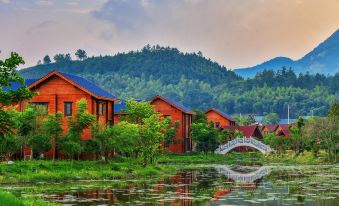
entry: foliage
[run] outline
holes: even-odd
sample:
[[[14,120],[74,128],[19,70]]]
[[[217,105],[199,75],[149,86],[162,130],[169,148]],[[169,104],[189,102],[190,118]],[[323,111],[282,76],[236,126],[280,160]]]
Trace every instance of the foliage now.
[[[270,113],[266,115],[263,118],[262,123],[265,124],[278,124],[280,120],[278,114],[274,113]]]
[[[339,99],[337,91],[339,79],[339,74],[331,76],[304,74],[297,75],[288,69],[283,69],[278,72],[268,71],[260,73],[254,78],[245,80],[238,76],[232,71],[228,70],[212,61],[194,53],[183,53],[174,48],[168,48],[157,46],[152,47],[148,46],[140,51],[133,51],[112,56],[91,57],[83,61],[60,62],[52,65],[42,65],[20,71],[26,78],[37,78],[56,68],[61,71],[80,75],[110,91],[121,99],[137,98],[146,100],[158,94],[166,96],[192,108],[206,109],[213,106],[228,114],[251,114],[262,115],[275,112],[282,118],[286,117],[287,106],[290,104],[292,118],[313,114],[319,116],[325,115],[331,104]]]
[[[13,132],[15,126],[15,122],[11,113],[5,108],[10,106],[12,102],[18,102],[25,99],[30,99],[35,93],[31,92],[25,85],[24,79],[17,73],[16,69],[19,65],[24,64],[24,60],[16,53],[12,52],[9,58],[4,60],[0,60],[0,138],[2,138],[6,135]],[[10,85],[17,83],[20,85],[18,89],[14,91],[9,89]]]
[[[66,63],[71,61],[72,59],[71,60],[71,56],[68,52],[67,54],[57,54],[52,58],[54,59],[56,63]]]
[[[75,54],[76,56],[79,60],[83,60],[87,58],[87,54],[85,50],[82,49],[78,49]]]
[[[178,130],[180,126],[180,122],[179,121],[175,121],[173,125],[172,122],[171,117],[168,117],[164,120],[166,121],[165,124],[169,126],[166,129],[164,139],[164,144],[165,146],[169,146],[169,144],[173,143],[177,135]]]
[[[142,122],[143,124],[143,119],[148,118],[154,114],[155,114],[155,112],[153,108],[150,103],[151,102],[145,101],[143,101],[139,102],[134,100],[136,99],[132,99],[126,102],[126,119],[128,122],[141,124]]]
[[[192,122],[197,123],[207,123],[207,118],[205,114],[206,113],[204,113],[198,109],[194,109],[194,114],[192,120]]]
[[[60,147],[61,146],[56,143],[58,143],[58,139],[63,135],[63,131],[61,123],[62,123],[62,118],[63,114],[60,112],[57,113],[48,115],[48,117],[42,124],[43,129],[43,133],[50,141],[50,143],[53,150],[54,148],[53,157],[53,161],[55,158],[55,153]],[[48,143],[47,140],[46,143]]]
[[[240,114],[240,115],[235,117],[236,123],[238,126],[244,126],[249,125],[248,119],[243,116]]]
[[[247,121],[248,125],[253,125],[257,122],[256,121],[254,117],[252,114],[249,114],[247,117]]]
[[[0,160],[10,160],[10,157],[14,154],[20,149],[20,145],[18,140],[16,136],[12,135],[7,135],[2,138],[0,138]]]
[[[204,153],[210,152],[214,152],[214,150],[218,147],[219,133],[214,127],[214,123],[212,122],[208,124],[206,123],[192,123],[191,128],[191,136],[192,140],[196,143],[196,150],[199,152],[206,152]]]
[[[128,157],[136,157],[138,154],[140,145],[139,144],[141,140],[140,135],[140,126],[134,123],[130,123],[125,121],[121,121],[123,122],[120,122],[116,125],[106,130],[106,135],[113,137],[110,141],[108,145],[112,145],[117,153],[123,156]]]
[[[73,158],[80,155],[84,150],[84,143],[81,138],[85,129],[89,129],[94,123],[95,119],[94,115],[88,113],[87,108],[87,101],[84,99],[82,99],[77,102],[77,110],[75,114],[71,116],[68,120],[68,134],[63,137],[60,141],[62,151],[70,158]]]
[[[50,64],[51,63],[51,59],[49,55],[45,55],[47,56],[44,56],[43,60],[43,64]]]
[[[279,156],[285,151],[289,148],[291,140],[291,139],[281,136],[276,136],[275,134],[271,133],[270,133],[264,136],[264,143],[269,145],[276,151]]]

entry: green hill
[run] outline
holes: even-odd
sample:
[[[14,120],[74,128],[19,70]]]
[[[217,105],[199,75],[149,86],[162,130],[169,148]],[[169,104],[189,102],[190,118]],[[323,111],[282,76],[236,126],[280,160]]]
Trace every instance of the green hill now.
[[[276,112],[282,117],[286,116],[287,105],[290,104],[294,116],[310,114],[312,109],[314,115],[324,115],[330,104],[339,100],[337,88],[339,80],[339,75],[329,77],[322,75],[306,75],[296,76],[292,70],[282,70],[278,72],[265,71],[252,79],[245,80],[217,63],[205,58],[201,54],[191,53],[183,53],[174,48],[155,46],[146,46],[140,51],[133,51],[112,56],[106,56],[92,57],[82,61],[65,61],[32,67],[19,71],[26,78],[38,78],[53,70],[80,75],[101,86],[121,99],[128,99],[132,97],[139,99],[148,99],[157,94],[167,96],[193,108],[205,109],[209,107],[216,107],[230,114],[251,113],[260,115],[271,112]],[[310,85],[310,81],[315,82]]]

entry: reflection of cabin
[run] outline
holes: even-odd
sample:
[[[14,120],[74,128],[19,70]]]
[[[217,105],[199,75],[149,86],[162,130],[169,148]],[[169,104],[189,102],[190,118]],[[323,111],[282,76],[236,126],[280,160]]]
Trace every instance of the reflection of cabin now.
[[[169,150],[174,153],[183,153],[189,151],[191,151],[192,147],[192,142],[190,136],[190,126],[192,122],[192,117],[193,111],[188,108],[175,101],[169,99],[161,96],[154,96],[150,101],[156,111],[160,113],[165,117],[171,117],[172,123],[177,122],[179,123],[179,127],[176,136],[175,140],[169,145]]]
[[[62,125],[65,132],[67,129],[67,118],[77,111],[76,102],[82,99],[87,100],[88,108],[88,112],[95,115],[98,121],[105,124],[113,124],[114,110],[114,102],[118,100],[113,95],[83,78],[74,75],[53,71],[37,80],[29,80],[26,84],[29,89],[34,92],[38,92],[38,94],[29,100],[24,100],[13,104],[18,106],[18,111],[23,111],[29,104],[38,105],[46,110],[46,113],[50,114],[54,114],[58,112],[62,112],[64,116]],[[90,129],[87,129],[82,136],[83,139],[90,139],[91,137]],[[12,84],[10,90],[15,90],[19,88],[19,84]],[[52,156],[54,151],[50,151],[48,156]]]
[[[208,122],[214,122],[214,127],[217,128],[221,128],[227,126],[233,126],[235,125],[235,121],[231,116],[224,113],[219,110],[218,110],[214,108],[209,108],[205,113]]]
[[[262,140],[263,136],[258,126],[256,125],[252,125],[250,126],[228,126],[221,128],[224,129],[232,131],[239,131],[243,133],[243,136],[248,137],[255,137]]]

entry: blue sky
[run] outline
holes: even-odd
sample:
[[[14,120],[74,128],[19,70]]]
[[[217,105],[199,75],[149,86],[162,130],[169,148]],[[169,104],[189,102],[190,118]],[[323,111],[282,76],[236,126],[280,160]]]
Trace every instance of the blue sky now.
[[[12,51],[16,51],[25,58],[27,67],[33,65],[46,54],[53,56],[57,53],[72,53],[79,48],[85,49],[89,55],[112,54],[119,52],[141,49],[146,44],[159,44],[163,46],[171,46],[187,52],[200,51],[207,57],[212,59],[229,68],[236,68],[254,65],[277,56],[285,56],[297,59],[301,57],[339,28],[339,0],[328,0],[324,1],[316,0],[0,0],[0,58],[4,58]]]

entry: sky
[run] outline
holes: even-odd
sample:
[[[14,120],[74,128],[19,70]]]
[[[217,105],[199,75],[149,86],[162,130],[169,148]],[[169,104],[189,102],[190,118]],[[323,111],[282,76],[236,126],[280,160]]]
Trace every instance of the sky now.
[[[202,52],[204,56],[213,60],[230,69],[252,66],[278,56],[282,56],[299,59],[323,41],[339,28],[339,0],[0,0],[0,59],[6,58],[11,51],[18,52],[26,61],[26,67],[34,65],[47,54],[53,56],[58,53],[70,53],[74,56],[75,50],[80,49],[86,50],[89,56],[106,55],[113,55],[119,52],[127,52],[133,50],[139,50],[147,44],[175,47],[184,52]]]

